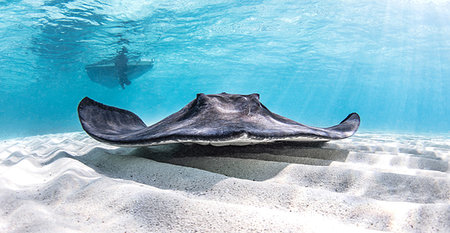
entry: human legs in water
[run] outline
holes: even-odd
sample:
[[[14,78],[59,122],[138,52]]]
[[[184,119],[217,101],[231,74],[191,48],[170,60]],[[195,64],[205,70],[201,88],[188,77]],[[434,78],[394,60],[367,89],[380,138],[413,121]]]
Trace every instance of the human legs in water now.
[[[121,85],[122,89],[125,89],[125,85],[129,85],[131,84],[130,80],[128,80],[126,73],[126,72],[122,70],[118,70],[118,74],[119,84]]]

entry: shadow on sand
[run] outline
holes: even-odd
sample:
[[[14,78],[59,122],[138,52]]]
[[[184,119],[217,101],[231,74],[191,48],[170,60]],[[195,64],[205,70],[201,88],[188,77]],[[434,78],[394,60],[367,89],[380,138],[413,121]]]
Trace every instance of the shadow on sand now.
[[[207,145],[207,146],[194,144],[188,145],[179,144],[151,147],[145,147],[139,148],[131,152],[130,155],[154,160],[154,161],[195,168],[224,175],[231,177],[260,181],[266,180],[274,177],[290,163],[321,166],[328,166],[334,161],[345,161],[349,153],[347,150],[322,148],[323,143],[293,143],[279,142],[277,143],[252,145],[248,146],[226,146],[220,147]]]
[[[322,148],[322,144],[276,143],[245,146],[227,146],[219,147],[211,146],[175,144],[139,148],[135,149],[121,148],[111,150],[100,148],[95,148],[81,156],[71,156],[64,153],[52,159],[53,160],[59,157],[70,157],[79,161],[90,167],[99,173],[112,178],[125,179],[162,188],[174,188],[166,186],[177,182],[180,189],[190,189],[188,180],[185,176],[192,178],[192,174],[186,175],[186,168],[193,168],[200,169],[195,174],[200,180],[204,175],[204,171],[212,172],[218,174],[217,180],[208,180],[209,186],[225,178],[220,175],[256,181],[262,181],[273,178],[290,164],[301,164],[321,166],[328,166],[334,161],[345,161],[350,151],[345,150]]]

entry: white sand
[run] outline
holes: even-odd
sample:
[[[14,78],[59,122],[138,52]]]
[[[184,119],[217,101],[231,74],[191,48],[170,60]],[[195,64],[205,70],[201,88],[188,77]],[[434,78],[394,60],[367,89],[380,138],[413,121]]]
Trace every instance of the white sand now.
[[[329,143],[323,149],[286,147],[276,148],[247,147],[222,149],[172,146],[138,149],[112,147],[95,141],[82,133],[70,133],[8,140],[0,142],[0,232],[225,232],[354,232],[377,231],[410,232],[450,232],[450,181],[449,172],[450,140],[449,136],[431,137],[384,134],[358,134],[350,139]],[[179,157],[183,155],[200,155],[196,157]]]

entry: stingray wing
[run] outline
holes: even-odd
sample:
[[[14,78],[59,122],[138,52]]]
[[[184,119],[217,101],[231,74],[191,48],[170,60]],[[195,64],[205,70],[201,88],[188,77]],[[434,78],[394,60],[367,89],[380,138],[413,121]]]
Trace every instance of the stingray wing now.
[[[355,134],[359,127],[360,123],[360,118],[358,114],[356,113],[351,113],[342,121],[338,125],[323,129],[330,132],[333,132],[333,137],[330,138],[332,139],[340,139],[349,137]]]
[[[114,107],[105,105],[95,101],[87,97],[86,97],[78,104],[78,111],[79,119],[84,130],[92,137],[100,141],[113,144],[119,144],[127,135],[132,134],[147,127],[143,121],[135,114],[129,111]]]

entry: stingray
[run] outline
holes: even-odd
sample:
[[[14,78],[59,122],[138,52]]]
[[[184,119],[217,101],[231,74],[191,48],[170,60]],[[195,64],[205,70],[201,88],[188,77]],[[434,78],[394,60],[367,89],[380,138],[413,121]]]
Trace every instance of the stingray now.
[[[206,95],[202,93],[180,110],[149,127],[135,114],[126,110],[102,104],[86,97],[79,103],[78,110],[79,117],[82,127],[90,136],[99,141],[113,145],[134,147],[176,143],[182,143],[186,144],[193,143],[205,145],[209,144],[218,146],[229,145],[244,145],[284,141],[293,142],[323,142],[350,137],[357,131],[361,120],[357,113],[350,113],[340,124],[326,128],[320,128],[307,126],[272,112],[259,101],[259,94],[242,95],[225,93]]]

